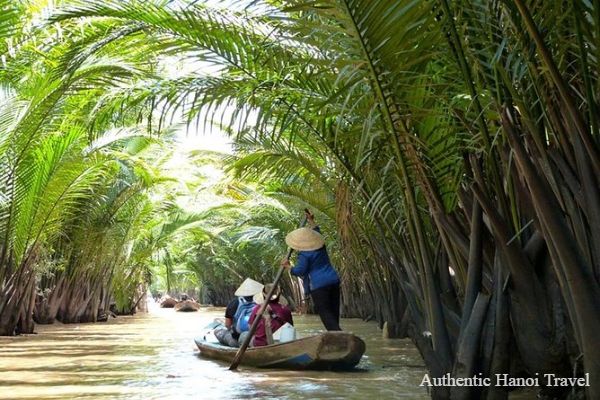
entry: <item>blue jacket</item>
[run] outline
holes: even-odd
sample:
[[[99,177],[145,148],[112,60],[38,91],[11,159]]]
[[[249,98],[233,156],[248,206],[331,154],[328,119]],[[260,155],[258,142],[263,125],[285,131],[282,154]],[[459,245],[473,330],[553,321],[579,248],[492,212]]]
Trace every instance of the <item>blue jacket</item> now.
[[[292,275],[303,277],[304,282],[304,288],[306,294],[317,289],[330,285],[337,284],[340,282],[339,276],[330,261],[325,247],[311,251],[299,251],[296,264],[291,270]]]

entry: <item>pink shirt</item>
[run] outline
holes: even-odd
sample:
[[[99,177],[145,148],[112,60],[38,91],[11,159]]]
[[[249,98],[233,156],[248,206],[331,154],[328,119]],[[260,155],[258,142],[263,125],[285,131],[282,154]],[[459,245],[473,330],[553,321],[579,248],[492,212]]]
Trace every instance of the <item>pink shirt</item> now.
[[[280,304],[277,302],[270,302],[268,307],[271,307],[271,327],[273,333],[287,322],[293,325],[293,321],[291,312],[289,308]],[[263,317],[259,323],[253,340],[253,344],[255,347],[268,345],[265,328],[265,321]],[[262,305],[256,305],[253,310],[250,317],[249,324],[252,324],[261,306]]]

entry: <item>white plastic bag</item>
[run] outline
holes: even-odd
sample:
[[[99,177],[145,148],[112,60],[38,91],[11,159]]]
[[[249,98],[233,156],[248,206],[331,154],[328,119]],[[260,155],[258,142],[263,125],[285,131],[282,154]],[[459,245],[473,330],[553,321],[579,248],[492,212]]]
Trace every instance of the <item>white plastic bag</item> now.
[[[286,323],[280,327],[273,335],[273,339],[283,343],[283,342],[287,342],[291,341],[296,340],[297,336],[296,334],[296,330],[293,325],[289,324],[290,323]]]

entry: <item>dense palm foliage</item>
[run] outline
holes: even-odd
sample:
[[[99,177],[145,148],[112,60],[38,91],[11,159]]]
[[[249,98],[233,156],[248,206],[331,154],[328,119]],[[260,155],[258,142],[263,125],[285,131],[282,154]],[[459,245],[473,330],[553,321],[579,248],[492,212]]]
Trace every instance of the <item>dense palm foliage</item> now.
[[[181,173],[181,165],[194,170],[193,174],[181,177],[177,183],[171,186],[169,192],[182,212],[178,219],[171,217],[165,228],[179,226],[178,221],[188,221],[164,239],[160,246],[156,246],[151,262],[151,268],[154,278],[151,289],[154,295],[165,293],[175,296],[185,292],[189,295],[200,298],[202,302],[217,305],[226,305],[239,284],[247,277],[266,282],[272,279],[273,266],[278,264],[285,249],[283,235],[294,226],[294,218],[282,203],[265,196],[253,186],[222,172],[229,156],[212,152],[194,150],[180,155],[177,164],[166,169],[165,174],[174,175],[176,170]]]
[[[236,156],[230,160],[231,171],[241,178],[259,182],[264,191],[284,203],[311,206],[338,235],[331,252],[342,273],[345,314],[386,320],[395,334],[412,337],[433,376],[555,373],[562,377],[590,373],[589,398],[600,398],[600,346],[596,334],[600,320],[600,177],[598,96],[600,6],[596,1],[483,0],[465,1],[323,0],[315,1],[181,2],[115,1],[70,1],[51,15],[44,29],[79,32],[48,47],[58,62],[45,66],[25,49],[12,50],[15,67],[37,71],[18,83],[10,68],[0,76],[7,82],[0,149],[4,169],[2,182],[3,288],[19,291],[19,300],[31,295],[29,272],[44,253],[36,244],[58,242],[60,229],[92,195],[85,187],[106,187],[105,155],[85,152],[79,161],[35,152],[39,145],[54,149],[77,148],[78,131],[99,135],[111,124],[145,120],[149,130],[162,129],[173,116],[183,115],[189,124],[221,123],[235,139]],[[198,240],[197,257],[216,269],[197,271],[204,281],[219,276],[240,254],[235,253],[240,235],[258,235],[250,242],[262,253],[261,240],[280,233],[248,224],[210,241]],[[52,177],[80,173],[87,180],[63,187],[60,219],[40,199]],[[507,398],[506,387],[435,389],[433,395],[442,398]],[[147,73],[149,60],[171,57],[186,61],[192,67],[173,78]],[[0,34],[15,36],[14,13],[7,12],[0,23]],[[39,172],[31,168],[37,157],[51,157],[43,163],[74,163]],[[224,241],[228,259],[207,261],[217,240]],[[99,95],[81,105],[77,92],[92,87]],[[289,230],[292,216],[284,227],[273,221],[258,226]],[[545,387],[546,394],[562,398],[570,393]],[[111,91],[105,84],[108,78],[126,83]],[[265,267],[275,256],[275,246],[265,254]]]
[[[109,119],[99,119],[103,112],[100,100],[118,88],[140,79],[144,72],[136,67],[140,61],[140,52],[119,56],[108,47],[103,54],[100,46],[86,54],[81,47],[95,37],[93,32],[78,32],[72,35],[62,35],[60,30],[50,28],[34,33],[26,10],[28,3],[2,2],[0,8],[8,11],[2,14],[2,68],[0,72],[0,238],[0,334],[33,331],[33,320],[49,324],[57,318],[64,322],[95,321],[99,311],[107,309],[113,297],[122,312],[135,305],[133,295],[139,284],[145,259],[152,253],[153,243],[147,231],[159,215],[158,207],[150,201],[146,191],[164,181],[159,172],[161,160],[156,151],[160,144],[154,137],[158,132],[139,127],[134,118],[128,118],[117,128]]]

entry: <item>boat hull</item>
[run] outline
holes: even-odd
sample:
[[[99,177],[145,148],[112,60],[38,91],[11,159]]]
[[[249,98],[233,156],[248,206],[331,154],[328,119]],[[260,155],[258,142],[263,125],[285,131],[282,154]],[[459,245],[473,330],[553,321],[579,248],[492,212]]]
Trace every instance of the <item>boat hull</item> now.
[[[242,365],[260,368],[277,368],[301,370],[305,369],[322,370],[346,370],[354,368],[360,360],[366,348],[364,341],[353,334],[342,332],[328,332],[323,334],[308,337],[288,342],[265,346],[248,348],[242,359]],[[201,338],[196,338],[195,341],[203,357],[232,362],[238,349],[208,342]]]
[[[184,312],[191,312],[198,311],[200,307],[200,304],[194,301],[189,300],[185,300],[185,301],[178,302],[174,307],[175,311]]]
[[[177,300],[173,299],[175,298],[168,297],[161,300],[160,305],[161,308],[172,308],[177,304]]]

